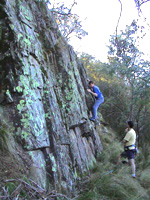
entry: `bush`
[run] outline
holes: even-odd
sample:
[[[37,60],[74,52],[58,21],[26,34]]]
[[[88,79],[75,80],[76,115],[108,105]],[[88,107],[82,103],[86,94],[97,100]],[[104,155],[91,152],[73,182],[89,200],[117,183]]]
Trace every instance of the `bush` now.
[[[94,174],[92,174],[90,181],[87,187],[87,191],[83,192],[83,193],[79,199],[80,200],[149,200],[150,198],[150,169],[145,169],[145,170],[141,172],[143,168],[143,164],[144,160],[142,159],[141,159],[142,152],[137,156],[137,165],[139,161],[140,162],[140,166],[139,164],[137,175],[138,174],[142,176],[139,176],[139,181],[137,177],[137,179],[133,179],[130,174],[131,174],[131,170],[129,166],[127,165],[118,166],[116,161],[117,161],[118,156],[123,150],[122,146],[117,139],[110,134],[102,134],[100,133],[101,140],[104,148],[102,152],[99,157],[99,162],[98,162],[93,170]]]
[[[150,186],[150,169],[144,169],[146,170],[142,171],[140,178],[140,182],[143,187],[148,189]]]

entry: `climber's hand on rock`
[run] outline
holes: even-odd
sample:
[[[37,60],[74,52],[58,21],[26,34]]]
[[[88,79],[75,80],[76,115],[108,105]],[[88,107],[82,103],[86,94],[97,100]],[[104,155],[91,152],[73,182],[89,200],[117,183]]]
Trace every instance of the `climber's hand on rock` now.
[[[90,93],[91,93],[91,90],[89,89],[86,90]]]

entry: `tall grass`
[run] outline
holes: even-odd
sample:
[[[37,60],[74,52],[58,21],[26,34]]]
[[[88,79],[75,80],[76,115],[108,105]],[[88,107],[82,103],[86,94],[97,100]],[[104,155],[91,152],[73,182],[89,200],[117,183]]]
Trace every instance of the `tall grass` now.
[[[143,172],[143,164],[144,160],[141,159],[141,153],[137,159],[137,166],[139,160],[139,167],[137,167],[137,172],[138,176],[137,179],[132,179],[131,174],[130,168],[127,163],[126,165],[120,164],[117,163],[118,156],[123,150],[121,143],[116,139],[114,134],[109,134],[100,134],[100,135],[104,149],[103,150],[99,157],[99,161],[93,170],[93,173],[87,186],[87,190],[84,191],[79,199],[80,200],[150,200],[150,169],[145,168]]]

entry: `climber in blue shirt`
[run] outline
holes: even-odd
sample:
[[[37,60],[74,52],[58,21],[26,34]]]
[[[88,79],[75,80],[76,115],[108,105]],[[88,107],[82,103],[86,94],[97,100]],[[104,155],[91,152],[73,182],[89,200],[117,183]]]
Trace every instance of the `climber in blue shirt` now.
[[[92,109],[92,118],[90,118],[91,121],[95,121],[97,117],[97,110],[101,103],[102,104],[104,102],[104,98],[103,95],[98,87],[94,85],[93,81],[89,81],[89,85],[91,89],[87,89],[88,92],[92,94],[95,98],[96,99]]]

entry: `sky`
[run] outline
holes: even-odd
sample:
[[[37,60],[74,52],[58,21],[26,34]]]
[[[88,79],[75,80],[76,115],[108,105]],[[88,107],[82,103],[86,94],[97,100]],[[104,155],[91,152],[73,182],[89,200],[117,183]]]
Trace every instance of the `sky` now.
[[[80,40],[74,37],[71,38],[70,43],[74,48],[75,51],[80,52],[84,52],[96,57],[96,58],[103,62],[107,62],[107,54],[108,50],[107,46],[109,43],[110,35],[114,34],[119,16],[121,7],[119,1],[120,0],[76,0],[77,4],[73,9],[74,13],[78,14],[82,22],[83,29],[88,32],[88,36],[86,36]],[[139,18],[138,14],[138,10],[136,9],[134,0],[121,0],[123,7],[121,18],[119,23],[118,30],[125,30],[126,25],[130,25],[133,20]],[[147,26],[147,34],[144,39],[140,41],[139,49],[145,53],[147,59],[150,58],[150,32],[148,29],[149,27]],[[140,20],[141,25],[144,24],[143,20],[145,16],[150,24],[150,1],[141,7],[144,17],[141,17]],[[67,5],[71,4],[74,0],[62,0]]]

